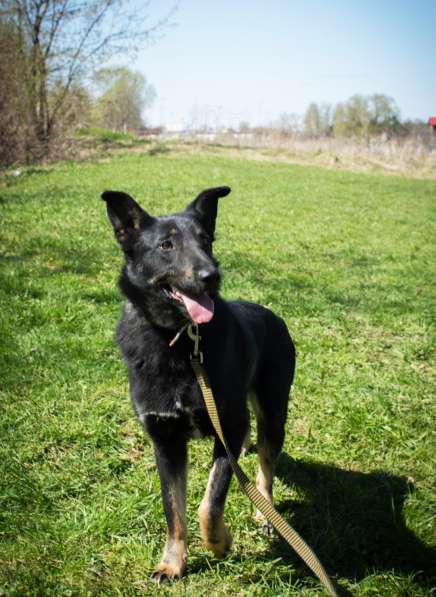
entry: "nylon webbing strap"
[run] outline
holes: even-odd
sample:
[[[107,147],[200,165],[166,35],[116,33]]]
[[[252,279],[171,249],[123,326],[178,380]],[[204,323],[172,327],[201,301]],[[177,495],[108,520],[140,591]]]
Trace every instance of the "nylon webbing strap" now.
[[[262,514],[271,522],[274,527],[319,579],[329,594],[336,597],[336,592],[323,566],[311,549],[300,536],[279,514],[272,505],[258,490],[245,474],[230,451],[223,434],[213,394],[206,374],[198,358],[194,356],[190,361],[201,390],[209,416],[215,430],[225,449],[235,475],[242,489]]]

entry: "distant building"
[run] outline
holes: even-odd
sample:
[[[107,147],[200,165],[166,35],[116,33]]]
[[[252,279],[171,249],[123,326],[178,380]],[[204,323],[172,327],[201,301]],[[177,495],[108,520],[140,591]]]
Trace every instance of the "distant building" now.
[[[138,129],[137,134],[139,136],[148,136],[155,137],[160,136],[163,132],[163,128],[161,127],[140,127],[142,128]]]
[[[429,117],[428,123],[430,127],[431,127],[434,134],[436,134],[436,116],[431,116],[433,117]]]

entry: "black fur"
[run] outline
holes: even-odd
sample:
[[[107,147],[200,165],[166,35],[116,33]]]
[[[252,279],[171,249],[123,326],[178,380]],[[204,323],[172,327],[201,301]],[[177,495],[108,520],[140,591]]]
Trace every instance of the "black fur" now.
[[[153,574],[157,580],[181,576],[186,562],[184,508],[184,486],[186,478],[186,448],[188,440],[197,434],[215,436],[188,358],[194,345],[184,332],[171,348],[171,340],[190,317],[185,305],[174,297],[174,290],[196,300],[207,294],[213,301],[215,308],[212,320],[199,326],[204,363],[215,397],[224,433],[235,456],[239,456],[248,425],[247,393],[251,390],[256,396],[255,407],[258,423],[258,446],[267,479],[259,482],[270,486],[269,474],[282,447],[288,400],[295,364],[295,351],[284,322],[263,306],[241,301],[225,301],[219,296],[220,273],[212,251],[218,199],[231,191],[227,186],[204,190],[183,212],[171,216],[155,217],[148,215],[129,195],[108,190],[101,196],[107,203],[108,215],[126,259],[120,278],[120,288],[128,300],[117,333],[119,343],[128,367],[131,396],[135,410],[154,443],[168,528],[167,544],[163,558]],[[231,469],[220,442],[215,437],[214,468],[200,514],[204,542],[219,556],[230,547],[230,537],[221,520],[226,494],[231,476]]]

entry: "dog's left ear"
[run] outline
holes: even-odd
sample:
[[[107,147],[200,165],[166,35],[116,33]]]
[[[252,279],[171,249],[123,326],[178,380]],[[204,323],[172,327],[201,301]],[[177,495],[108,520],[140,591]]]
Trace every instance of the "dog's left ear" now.
[[[186,209],[186,211],[194,214],[201,222],[212,236],[214,231],[217,213],[217,207],[218,199],[221,197],[227,196],[231,191],[230,187],[226,186],[204,189]]]

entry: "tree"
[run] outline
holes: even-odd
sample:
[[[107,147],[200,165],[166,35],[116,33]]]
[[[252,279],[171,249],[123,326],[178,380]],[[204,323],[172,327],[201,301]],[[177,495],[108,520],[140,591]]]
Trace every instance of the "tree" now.
[[[117,131],[138,130],[143,124],[143,110],[152,104],[156,96],[154,88],[146,82],[145,78],[141,73],[124,68],[108,68],[102,69],[96,73],[96,83],[104,90],[97,101],[93,113],[93,118],[97,125]]]
[[[400,116],[400,111],[393,98],[382,94],[374,94],[368,98],[370,118],[370,128],[372,134],[379,134],[384,133],[393,134],[401,131]]]
[[[347,112],[345,103],[339,103],[334,107],[333,118],[333,132],[335,136],[346,136],[348,132]]]
[[[321,133],[321,121],[319,109],[317,104],[312,102],[307,109],[304,117],[303,124],[303,130],[306,135],[313,137],[318,137]]]
[[[331,134],[332,130],[332,106],[328,103],[322,103],[318,108],[321,133],[322,135],[327,136]]]
[[[350,98],[347,102],[338,104],[335,109],[333,119],[333,131],[336,136],[345,136],[368,137],[370,128],[370,118],[368,97],[357,94]]]
[[[349,98],[347,105],[347,116],[351,129],[355,135],[362,137],[368,137],[370,123],[369,102],[367,97],[357,94]]]
[[[313,102],[309,106],[304,116],[303,123],[303,132],[310,137],[317,137],[323,135],[327,136],[331,134],[332,128],[331,117],[332,109],[331,105],[327,103],[323,103],[319,105]]]
[[[334,134],[338,136],[354,136],[367,138],[371,135],[378,135],[384,133],[390,134],[399,132],[401,130],[400,113],[395,101],[390,97],[382,94],[376,94],[369,96],[364,96],[356,94],[350,98],[347,102],[338,104],[335,109],[333,119],[333,126]]]
[[[142,44],[152,38],[168,19],[169,15],[164,20],[146,28],[146,5],[140,13],[133,7],[129,10],[129,0],[1,0],[0,18],[14,28],[16,34],[28,50],[29,58],[25,75],[25,92],[30,108],[31,120],[35,135],[42,147],[47,149],[53,134],[59,117],[72,86],[82,77],[115,54],[135,51]],[[55,99],[50,100],[50,93],[56,88]]]
[[[89,126],[91,122],[92,109],[93,105],[93,101],[91,96],[87,89],[79,82],[74,82],[70,87],[63,100],[62,109],[57,120],[57,132],[75,128],[83,128]],[[64,90],[62,86],[54,85],[50,92],[49,101],[49,106],[55,106],[59,100],[59,96],[64,94]]]
[[[12,24],[3,19],[0,22],[0,122],[0,164],[9,164],[24,158],[26,153],[26,148],[30,143],[28,136],[29,108],[26,96],[22,92],[25,82],[28,56],[24,44]]]

